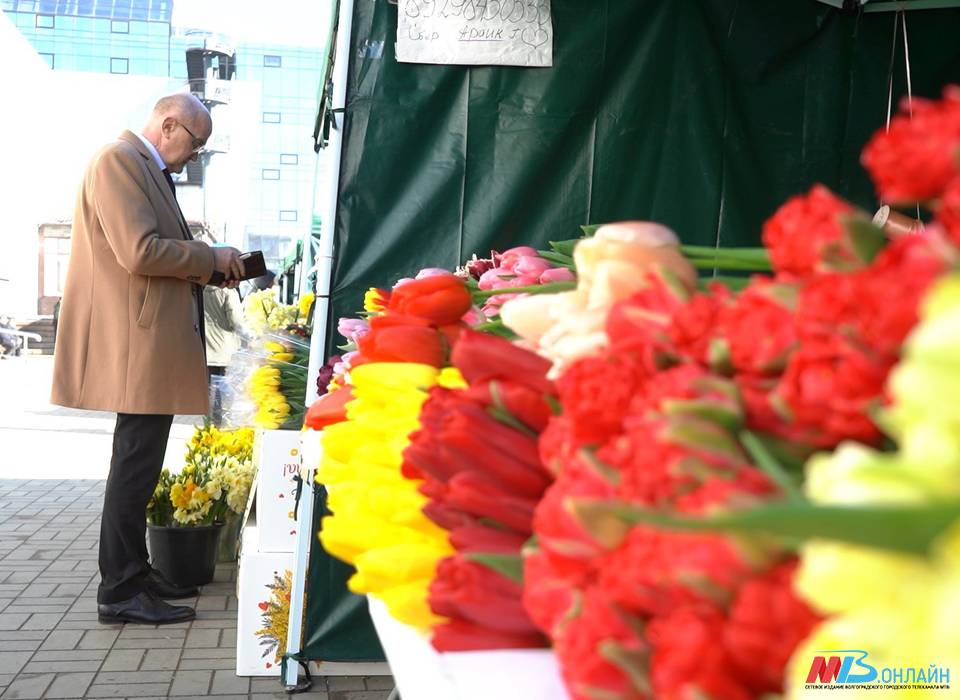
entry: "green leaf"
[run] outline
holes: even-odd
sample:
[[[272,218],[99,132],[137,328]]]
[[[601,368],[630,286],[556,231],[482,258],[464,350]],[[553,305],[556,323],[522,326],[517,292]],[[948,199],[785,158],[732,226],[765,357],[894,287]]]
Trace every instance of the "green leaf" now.
[[[479,552],[472,552],[462,555],[468,560],[476,562],[518,583],[523,583],[523,563],[520,555],[509,555]]]
[[[553,252],[559,255],[565,256],[572,259],[574,249],[579,241],[583,240],[583,236],[579,238],[569,239],[558,241],[549,241],[549,246]]]
[[[510,340],[516,340],[519,336],[502,322],[498,319],[476,325],[471,328],[476,331],[498,336]]]
[[[593,236],[598,228],[599,228],[604,224],[589,224],[585,225],[581,225],[580,227],[586,237]]]
[[[545,395],[544,398],[550,409],[553,415],[561,415],[563,412],[562,405],[557,398],[551,395]]]
[[[586,448],[579,449],[578,455],[585,464],[598,476],[611,486],[618,487],[622,479],[619,470],[598,458],[594,449]]]
[[[884,231],[862,216],[850,216],[844,218],[844,223],[851,245],[857,257],[865,263],[871,263],[878,253],[886,246],[888,239]]]
[[[528,437],[535,439],[538,437],[538,433],[532,430],[515,417],[507,408],[503,402],[501,396],[498,381],[493,380],[488,383],[492,404],[487,411],[493,418]]]
[[[575,270],[575,265],[572,258],[569,256],[548,251],[538,251],[540,257],[552,263],[556,266],[564,267],[572,271]]]
[[[673,444],[681,446],[718,457],[728,462],[735,462],[743,458],[742,451],[733,436],[718,423],[693,416],[686,417],[667,412],[674,417],[661,432],[661,438]]]
[[[782,465],[776,459],[757,436],[749,431],[743,431],[740,435],[740,440],[759,468],[767,474],[774,483],[778,485],[786,497],[793,502],[801,502],[805,501],[797,483]]]
[[[621,528],[641,524],[682,531],[706,531],[773,536],[799,540],[822,539],[918,555],[926,555],[933,541],[960,518],[960,501],[923,505],[837,506],[788,501],[725,514],[700,518],[680,517],[620,502],[582,499],[570,505],[581,522],[588,522],[601,533],[615,532],[617,527],[614,522],[619,520]]]

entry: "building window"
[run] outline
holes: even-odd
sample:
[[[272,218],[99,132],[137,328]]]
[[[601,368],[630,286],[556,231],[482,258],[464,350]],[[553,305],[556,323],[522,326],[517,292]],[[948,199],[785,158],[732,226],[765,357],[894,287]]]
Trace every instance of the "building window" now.
[[[129,63],[127,58],[112,58],[110,60],[110,72],[114,74],[127,74],[129,71]]]
[[[297,221],[297,210],[280,210],[280,221],[285,221],[290,222]]]
[[[55,17],[51,15],[41,15],[39,14],[35,16],[35,27],[40,28],[55,28]]]
[[[264,55],[263,63],[264,67],[281,67],[282,63],[281,56],[275,55]]]
[[[129,22],[124,20],[111,20],[111,33],[129,34]]]
[[[298,154],[285,154],[280,154],[280,160],[281,164],[298,165]]]
[[[42,52],[38,55],[45,60],[50,68],[53,69],[55,65],[54,53],[44,53]]]
[[[280,180],[280,171],[277,169],[262,169],[262,180]]]
[[[263,112],[263,123],[281,123],[281,114],[277,112]]]

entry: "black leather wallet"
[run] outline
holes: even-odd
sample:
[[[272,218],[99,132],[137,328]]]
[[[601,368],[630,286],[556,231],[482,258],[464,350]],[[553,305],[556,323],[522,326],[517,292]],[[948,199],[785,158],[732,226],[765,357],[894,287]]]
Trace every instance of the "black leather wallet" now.
[[[244,275],[238,280],[249,280],[266,274],[267,270],[262,252],[260,251],[251,251],[240,255],[239,258],[244,262]],[[215,270],[207,284],[214,285],[218,285],[228,281],[235,281],[234,278],[226,278],[224,274]]]

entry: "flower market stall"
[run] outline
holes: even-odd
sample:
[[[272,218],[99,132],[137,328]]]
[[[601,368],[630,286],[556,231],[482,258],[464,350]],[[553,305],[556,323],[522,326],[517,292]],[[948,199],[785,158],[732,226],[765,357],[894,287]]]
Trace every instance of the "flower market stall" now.
[[[862,160],[883,202],[926,205],[933,215],[913,233],[891,233],[821,184],[788,199],[762,226],[763,249],[682,247],[672,231],[658,223],[628,222],[591,228],[580,241],[556,244],[550,252],[518,247],[451,272],[433,268],[367,294],[362,320],[340,321],[351,351],[307,415],[318,479],[330,493],[318,536],[325,550],[355,567],[349,589],[369,596],[380,636],[404,698],[515,696],[497,680],[479,681],[484,671],[507,669],[526,697],[713,698],[807,697],[825,689],[898,692],[948,691],[960,660],[960,638],[947,611],[958,607],[956,534],[960,521],[960,445],[951,397],[960,337],[960,223],[954,195],[960,186],[960,87],[948,87],[939,101],[913,100],[866,144]],[[550,647],[557,673],[527,655]],[[707,268],[751,276],[697,278]]]
[[[427,2],[341,3],[333,80],[324,84],[317,141],[329,140],[332,181],[317,206],[323,225],[310,339],[300,332],[311,307],[257,309],[265,327],[250,387],[250,421],[285,434],[276,464],[317,478],[311,494],[284,475],[281,502],[257,504],[259,526],[278,528],[284,558],[262,565],[276,574],[257,583],[269,667],[291,660],[388,660],[403,698],[745,698],[815,694],[824,685],[886,684],[889,691],[947,690],[960,643],[934,612],[954,609],[951,526],[958,516],[950,422],[922,409],[921,386],[949,385],[950,368],[938,365],[948,341],[957,234],[951,211],[956,169],[958,94],[942,85],[960,82],[960,68],[941,38],[960,28],[958,12],[944,9],[908,14],[874,15],[807,1],[673,4],[550,1],[552,68],[473,67],[398,63],[398,27]],[[912,101],[884,130],[885,111],[909,90],[938,102]],[[248,553],[272,557],[259,533]],[[297,669],[288,662],[284,681],[293,688]]]

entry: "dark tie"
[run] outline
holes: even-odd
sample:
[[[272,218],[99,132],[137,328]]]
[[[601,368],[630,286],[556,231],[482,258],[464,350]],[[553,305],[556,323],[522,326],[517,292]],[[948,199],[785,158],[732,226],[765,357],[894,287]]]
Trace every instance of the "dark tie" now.
[[[165,178],[168,184],[175,199],[176,199],[176,187],[169,170],[165,168],[162,171]]]

